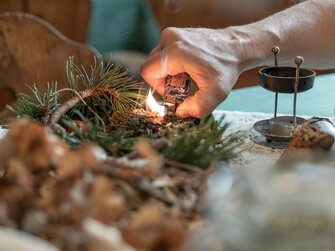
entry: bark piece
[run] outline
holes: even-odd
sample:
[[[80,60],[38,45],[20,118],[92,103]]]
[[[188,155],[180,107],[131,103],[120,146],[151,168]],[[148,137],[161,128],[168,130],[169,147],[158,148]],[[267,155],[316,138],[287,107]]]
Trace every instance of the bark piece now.
[[[283,153],[278,162],[279,163],[284,163],[293,162],[310,159],[315,153],[325,151],[329,151],[335,142],[335,138],[331,135],[313,127],[308,125],[303,126],[298,128],[295,133],[294,137],[286,149]]]

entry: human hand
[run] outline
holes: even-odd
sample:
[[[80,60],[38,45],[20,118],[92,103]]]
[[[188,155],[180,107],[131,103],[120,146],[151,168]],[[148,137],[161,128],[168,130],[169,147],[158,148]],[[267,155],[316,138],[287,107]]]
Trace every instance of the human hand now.
[[[146,63],[142,66],[141,73],[145,81],[158,91],[162,96],[164,93],[165,81],[166,75],[175,75],[180,73],[187,72],[197,85],[199,90],[194,95],[187,98],[177,109],[177,115],[181,117],[192,117],[203,118],[210,114],[228,95],[232,87],[235,83],[239,75],[243,70],[241,57],[243,49],[240,43],[229,29],[219,30],[196,28],[167,28],[162,33],[161,39],[158,45],[151,53]]]

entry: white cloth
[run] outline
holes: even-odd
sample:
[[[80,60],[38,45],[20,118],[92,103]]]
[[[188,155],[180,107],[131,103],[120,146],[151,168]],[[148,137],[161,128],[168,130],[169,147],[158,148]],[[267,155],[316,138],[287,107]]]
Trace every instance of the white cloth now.
[[[232,161],[232,165],[237,168],[243,168],[256,167],[260,165],[265,166],[273,166],[277,161],[281,155],[288,143],[280,142],[274,142],[268,143],[263,135],[257,132],[253,128],[253,124],[260,120],[269,119],[273,117],[273,114],[260,113],[256,112],[250,112],[228,111],[217,110],[213,114],[215,118],[219,118],[225,116],[224,122],[231,123],[226,133],[229,134],[238,132],[246,137],[241,147],[241,151],[236,158]],[[334,122],[335,122],[335,118],[329,118]],[[310,118],[307,116],[300,116],[304,118]]]

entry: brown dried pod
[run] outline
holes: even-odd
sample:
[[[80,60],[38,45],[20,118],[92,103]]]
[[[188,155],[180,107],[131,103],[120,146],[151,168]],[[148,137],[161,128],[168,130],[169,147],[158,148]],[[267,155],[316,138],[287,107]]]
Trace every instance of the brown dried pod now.
[[[8,179],[13,181],[19,186],[26,190],[26,192],[32,194],[35,192],[34,189],[34,178],[27,168],[19,159],[15,158],[10,158],[7,163],[8,169],[5,179]]]
[[[147,169],[148,173],[149,171],[148,176],[151,174],[155,175],[157,172],[156,168],[157,169],[159,169],[163,167],[164,165],[164,159],[162,155],[154,149],[153,148],[147,141],[141,140],[136,144],[136,149],[139,155],[148,161]]]
[[[16,121],[10,125],[10,129],[4,139],[0,143],[0,159],[3,161],[7,161],[11,157],[15,157],[20,159],[27,168],[31,169],[31,171],[44,170],[48,168],[50,164],[51,146],[49,145],[46,128],[40,125],[32,123],[29,119],[21,119]]]
[[[86,170],[91,170],[96,169],[99,165],[101,160],[96,152],[100,150],[96,146],[90,145],[85,145],[74,151],[63,151],[62,155],[55,164],[57,176],[58,179],[63,179],[70,178],[77,179],[81,178],[85,171]]]
[[[124,239],[130,244],[135,247],[142,250],[163,251],[175,251],[182,250],[187,236],[187,230],[183,225],[181,220],[182,216],[178,210],[175,211],[168,208],[157,202],[150,202],[143,206],[131,219],[128,226],[124,229],[123,234]]]
[[[89,196],[88,211],[88,215],[94,218],[103,223],[108,224],[115,222],[121,219],[129,210],[127,205],[126,196],[119,191],[114,183],[110,179],[105,176],[100,175],[96,177],[96,178],[91,192]]]
[[[119,220],[124,217],[129,210],[127,200],[127,195],[118,184],[105,176],[101,175],[96,177],[92,190],[88,196],[89,200],[88,207],[88,216],[96,219],[106,224],[110,224]]]

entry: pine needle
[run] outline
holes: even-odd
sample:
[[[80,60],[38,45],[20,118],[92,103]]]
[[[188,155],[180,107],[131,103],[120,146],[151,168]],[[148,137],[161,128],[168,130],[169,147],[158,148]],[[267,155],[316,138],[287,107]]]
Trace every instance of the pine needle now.
[[[212,162],[223,161],[229,160],[235,156],[235,150],[238,144],[238,138],[233,136],[223,137],[223,135],[229,125],[225,123],[222,127],[223,117],[217,122],[212,118],[202,124],[197,128],[187,131],[179,131],[175,136],[170,139],[170,142],[163,152],[166,158],[204,168],[208,168]]]
[[[27,116],[36,122],[40,122],[46,124],[47,119],[49,118],[53,111],[57,108],[58,104],[58,98],[59,94],[57,92],[57,83],[47,83],[47,93],[42,94],[36,86],[29,87],[33,94],[32,96],[27,95],[29,94],[20,93],[17,101],[13,108],[7,104],[7,109],[13,112],[18,117],[25,117]]]
[[[106,122],[114,112],[122,112],[139,107],[144,98],[140,91],[141,84],[135,80],[129,75],[127,71],[121,71],[121,65],[117,64],[116,65],[110,64],[104,65],[102,60],[95,59],[90,68],[90,72],[87,72],[83,66],[77,66],[74,62],[73,56],[67,60],[66,67],[66,72],[68,88],[57,90],[57,84],[48,85],[48,91],[42,94],[35,85],[31,87],[32,95],[21,93],[17,102],[14,107],[8,106],[9,110],[16,114],[17,117],[29,117],[34,121],[41,122],[45,124],[52,123],[56,123],[67,113],[74,115],[73,111],[80,110],[83,115],[88,118],[93,118],[97,115]],[[72,98],[68,100],[62,105],[58,105],[58,98],[60,93],[71,90]]]
[[[82,66],[76,66],[72,56],[67,61],[66,73],[69,87],[58,90],[55,83],[48,86],[47,92],[42,94],[35,85],[31,87],[32,95],[21,94],[14,107],[7,107],[19,117],[27,116],[34,120],[50,126],[57,133],[66,140],[71,147],[75,148],[88,142],[99,145],[111,156],[123,156],[133,151],[137,141],[144,138],[150,141],[163,137],[167,139],[168,145],[159,150],[167,159],[181,163],[188,164],[202,168],[208,168],[212,162],[230,160],[235,154],[235,150],[238,144],[238,139],[232,136],[222,137],[229,124],[219,125],[223,122],[223,118],[216,122],[213,117],[199,125],[193,125],[189,128],[178,129],[155,123],[148,114],[133,112],[143,103],[144,97],[140,92],[141,83],[139,83],[129,76],[128,72],[120,70],[122,66],[110,64],[104,65],[102,61],[95,59],[88,73]],[[73,96],[62,104],[58,104],[59,95],[67,90]]]
[[[115,130],[107,132],[102,132],[101,129],[102,127],[101,120],[97,117],[92,121],[88,119],[82,114],[78,111],[74,111],[75,114],[85,126],[85,130],[81,124],[76,123],[76,121],[71,118],[64,119],[62,122],[67,128],[66,134],[62,136],[73,149],[77,148],[83,144],[88,143],[92,143],[98,145],[106,151],[106,153],[112,156],[122,156],[129,153],[133,151],[134,147],[136,141],[138,141],[139,137],[133,135],[132,131],[119,130]]]
[[[144,97],[140,92],[141,83],[138,82],[131,77],[127,71],[121,71],[121,65],[108,63],[105,67],[103,63],[104,62],[95,60],[89,73],[82,67],[75,65],[72,58],[69,58],[67,65],[67,73],[69,88],[75,89],[79,91],[79,86],[84,86],[85,90],[92,90],[91,94],[85,100],[88,105],[98,113],[100,117],[105,118],[105,121],[109,119],[113,112],[123,112],[134,108],[139,107]],[[87,116],[92,116],[82,103],[79,103],[72,109],[79,110]]]

